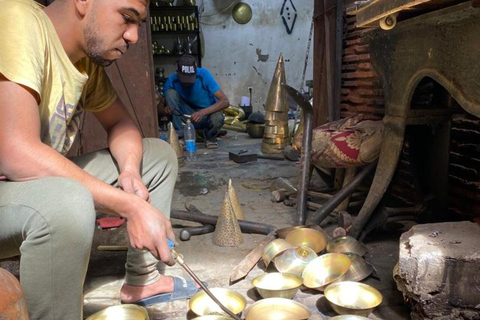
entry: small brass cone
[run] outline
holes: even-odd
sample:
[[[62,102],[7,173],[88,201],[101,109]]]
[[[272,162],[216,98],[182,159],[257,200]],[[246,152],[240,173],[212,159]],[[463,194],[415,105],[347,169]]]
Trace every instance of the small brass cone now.
[[[172,123],[170,122],[168,125],[168,131],[167,142],[171,145],[175,152],[180,162],[180,159],[184,160],[183,159],[183,149],[180,145],[179,141],[178,136],[174,128]]]
[[[238,246],[244,242],[243,236],[229,199],[228,190],[225,194],[224,201],[222,207],[221,212],[218,218],[214,233],[213,234],[212,243],[218,246],[227,247],[234,247]]]
[[[287,99],[286,92],[282,85],[286,83],[286,82],[283,53],[281,53],[277,62],[276,68],[272,79],[268,94],[266,101],[266,111],[284,112],[286,113],[288,112],[287,103]]]
[[[245,220],[245,218],[243,210],[239,202],[234,188],[232,184],[232,180],[230,179],[229,178],[228,189],[227,187],[228,196],[231,206],[233,209],[235,215],[238,220]]]

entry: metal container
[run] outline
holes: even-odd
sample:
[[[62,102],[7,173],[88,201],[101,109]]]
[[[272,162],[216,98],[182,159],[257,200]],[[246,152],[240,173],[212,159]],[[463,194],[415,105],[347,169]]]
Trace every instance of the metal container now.
[[[300,303],[289,299],[281,298],[267,298],[253,303],[246,311],[245,316],[246,320],[301,320],[310,318],[311,313],[307,307]]]
[[[193,320],[232,320],[232,318],[227,316],[215,315],[205,315],[207,316],[202,316],[191,319]]]
[[[327,243],[327,239],[325,235],[321,232],[317,230],[310,228],[301,228],[290,231],[292,232],[288,233],[285,239],[286,241],[295,246],[305,246],[313,249],[317,254],[325,249]]]
[[[94,314],[88,317],[86,320],[149,320],[148,312],[145,308],[137,305],[131,304],[124,304],[122,305],[118,305],[109,307]]]
[[[240,24],[245,24],[249,22],[252,17],[253,14],[252,9],[248,4],[243,2],[239,2],[233,7],[232,12],[232,16],[235,21]]]
[[[322,291],[330,284],[348,272],[351,265],[351,261],[347,255],[338,253],[329,253],[318,257],[311,261],[304,270],[302,274],[303,279],[303,283],[306,287]]]
[[[200,316],[211,315],[221,315],[228,316],[203,290],[198,292],[190,298],[189,305],[190,309],[196,314]],[[213,288],[209,289],[216,298],[227,308],[235,314],[239,314],[243,311],[246,306],[246,300],[244,296],[237,292],[229,289],[219,288]]]
[[[262,253],[262,258],[267,268],[270,263],[277,255],[294,246],[287,241],[283,239],[275,239],[265,246]]]
[[[270,298],[277,297],[281,298],[292,299],[295,295],[302,284],[303,279],[297,275],[285,273],[274,272],[272,273],[266,273],[262,275],[258,276],[252,280],[252,284],[263,298]]]
[[[368,251],[365,245],[360,242],[354,238],[350,236],[339,236],[334,238],[328,243],[326,248],[327,252],[346,253],[354,253],[360,256],[365,255]]]
[[[324,292],[326,298],[332,307],[338,314],[349,315],[355,315],[367,317],[382,301],[382,295],[378,290],[371,286],[363,283],[347,281],[343,281],[329,285]]]
[[[368,263],[360,256],[356,254],[352,253],[345,253],[350,259],[352,264],[351,265],[348,272],[344,275],[337,281],[360,281],[368,277],[374,270],[372,266]]]
[[[254,123],[250,123],[250,122],[246,124],[246,130],[248,135],[252,138],[263,138],[264,134],[265,126],[265,124]]]
[[[274,264],[276,268],[279,272],[285,273],[289,273],[297,275],[301,277],[303,271],[308,264],[318,256],[315,251],[308,247],[302,246],[290,248],[285,251],[277,256],[274,260]]]

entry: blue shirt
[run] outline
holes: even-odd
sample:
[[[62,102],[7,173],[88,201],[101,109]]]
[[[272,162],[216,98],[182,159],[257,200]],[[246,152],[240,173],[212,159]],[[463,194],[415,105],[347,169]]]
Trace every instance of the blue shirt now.
[[[206,108],[217,102],[218,100],[214,95],[214,93],[221,89],[210,72],[206,69],[202,68],[197,68],[197,72],[195,81],[190,87],[183,87],[179,81],[176,73],[172,74],[166,81],[164,84],[164,95],[168,90],[173,89],[193,108]]]

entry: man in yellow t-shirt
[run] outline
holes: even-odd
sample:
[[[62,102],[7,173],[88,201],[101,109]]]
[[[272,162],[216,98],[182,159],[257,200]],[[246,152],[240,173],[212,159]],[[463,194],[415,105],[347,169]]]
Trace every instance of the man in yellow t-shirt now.
[[[0,0],[0,259],[21,255],[21,281],[30,318],[54,320],[82,319],[82,292],[93,236],[96,212],[100,211],[124,217],[129,237],[125,282],[120,292],[121,302],[145,304],[191,296],[198,289],[191,281],[160,275],[156,266],[159,258],[166,263],[171,258],[166,238],[175,240],[169,219],[171,200],[177,173],[176,155],[168,145],[159,139],[142,139],[137,127],[116,94],[102,68],[122,56],[130,45],[137,42],[139,24],[147,18],[148,0],[57,0],[45,9],[31,0]],[[92,112],[108,133],[108,149],[69,159],[65,157],[78,132],[82,112]]]

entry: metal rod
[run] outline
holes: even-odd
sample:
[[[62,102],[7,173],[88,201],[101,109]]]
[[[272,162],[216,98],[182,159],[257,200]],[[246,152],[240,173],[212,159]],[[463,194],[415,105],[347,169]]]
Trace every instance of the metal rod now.
[[[308,178],[310,166],[310,158],[313,129],[313,107],[303,95],[293,88],[285,84],[283,85],[287,92],[298,105],[299,105],[303,112],[304,122],[303,143],[301,155],[301,176],[298,191],[297,201],[298,217],[298,225],[305,225],[307,208],[307,196]]]
[[[315,224],[320,224],[340,203],[355,191],[355,190],[365,177],[375,169],[378,161],[376,161],[369,164],[344,187],[335,194],[331,199],[324,203],[320,209],[315,212],[311,218],[310,223]]]
[[[239,316],[235,314],[221,303],[213,294],[203,283],[189,267],[183,260],[183,256],[179,254],[174,250],[172,250],[172,254],[176,255],[175,259],[185,270],[200,286],[215,303],[225,312],[231,317],[234,319],[238,320],[242,320]]]

